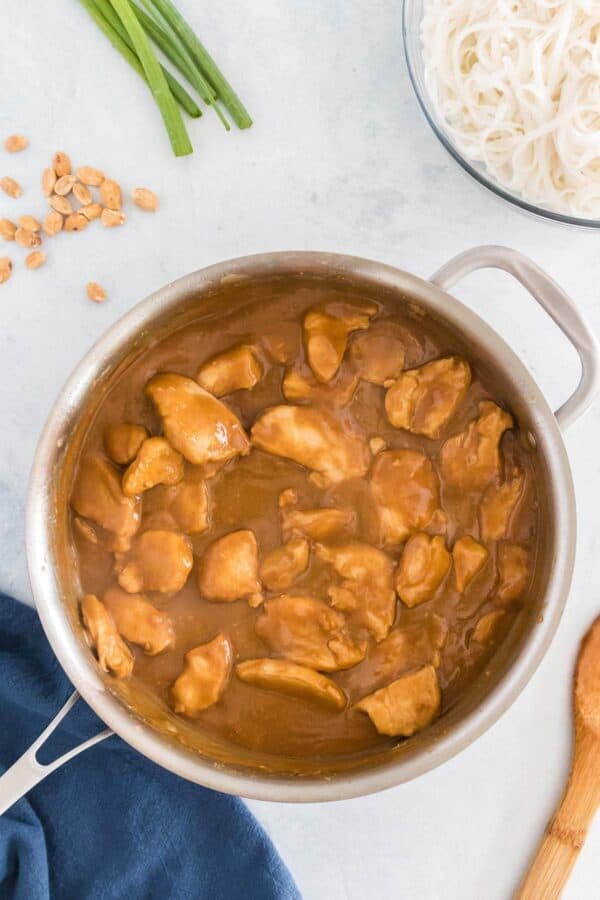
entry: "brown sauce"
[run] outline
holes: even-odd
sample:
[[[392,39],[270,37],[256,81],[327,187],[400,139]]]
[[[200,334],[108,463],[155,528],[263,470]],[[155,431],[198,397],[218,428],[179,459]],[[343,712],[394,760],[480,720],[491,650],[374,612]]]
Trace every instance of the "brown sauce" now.
[[[525,551],[530,580],[534,570],[538,538],[538,505],[531,452],[516,423],[500,439],[500,469],[492,481],[503,484],[517,469],[523,480],[519,497],[501,539],[481,539],[480,524],[481,490],[463,490],[446,482],[440,463],[440,450],[447,439],[464,431],[480,414],[479,402],[498,398],[494,386],[470,359],[472,379],[465,397],[434,439],[391,425],[384,406],[386,388],[360,379],[348,405],[328,407],[347,433],[384,439],[386,450],[417,450],[431,460],[440,483],[440,508],[446,514],[415,530],[442,537],[449,553],[458,539],[468,534],[488,549],[487,561],[462,593],[457,590],[453,563],[431,598],[410,608],[397,598],[392,630],[379,644],[354,613],[345,613],[351,634],[368,644],[364,660],[351,668],[325,674],[346,693],[347,705],[342,711],[242,682],[233,669],[220,699],[187,722],[189,726],[222,742],[248,750],[300,759],[331,760],[398,743],[398,738],[379,734],[369,716],[355,707],[355,702],[419,667],[432,662],[437,672],[443,715],[480,675],[508,632],[515,614],[527,601],[527,587],[514,598],[500,602],[499,547],[516,544]],[[260,559],[282,543],[279,497],[284,490],[296,491],[298,509],[329,507],[354,511],[351,539],[385,549],[395,565],[401,559],[405,542],[383,546],[370,480],[377,455],[370,460],[367,474],[327,485],[312,479],[309,468],[254,447],[248,455],[234,457],[207,481],[209,520],[206,531],[189,536],[195,565],[183,589],[176,593],[145,591],[146,599],[172,619],[175,645],[151,657],[135,644],[127,644],[134,658],[130,697],[140,685],[168,709],[172,684],[182,673],[186,653],[222,633],[231,645],[234,664],[249,659],[279,656],[254,630],[265,608],[249,606],[247,601],[211,602],[201,595],[197,581],[198,565],[207,547],[219,537],[240,529],[250,529],[256,537]],[[307,310],[339,300],[333,290],[320,294],[313,289],[296,288],[223,317],[197,321],[154,345],[130,366],[103,401],[83,443],[79,460],[105,453],[104,437],[107,427],[126,421],[143,425],[151,435],[163,435],[162,419],[143,389],[155,373],[174,372],[195,379],[200,364],[240,344],[252,346],[264,372],[255,386],[223,396],[223,403],[238,416],[247,434],[265,409],[287,403],[281,385],[287,367],[311,378],[301,326]],[[419,322],[396,305],[381,303],[368,328],[351,333],[339,373],[328,383],[338,387],[353,377],[358,357],[352,347],[369,329],[383,338],[374,345],[380,353],[388,336],[398,340],[404,351],[404,371],[453,354],[464,356],[443,329]],[[115,555],[105,532],[83,516],[84,529],[71,528],[82,591],[99,597],[116,584]],[[342,580],[331,566],[318,557],[312,546],[308,567],[286,592],[264,590],[265,602],[279,593],[308,594],[328,603],[328,589]],[[175,527],[165,504],[168,488],[159,485],[142,493],[140,530]],[[205,468],[185,462],[186,479],[203,479]],[[482,621],[490,611],[498,613],[488,635]],[[98,539],[93,544],[84,533],[87,521]],[[349,536],[339,535],[328,543],[342,544]],[[288,358],[287,366],[274,360],[283,354]]]

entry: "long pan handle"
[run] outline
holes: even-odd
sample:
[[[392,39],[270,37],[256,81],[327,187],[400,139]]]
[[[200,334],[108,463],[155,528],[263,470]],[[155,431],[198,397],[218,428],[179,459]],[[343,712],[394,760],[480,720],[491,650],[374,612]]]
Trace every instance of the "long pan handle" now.
[[[76,690],[70,697],[59,712],[29,748],[0,778],[0,816],[37,784],[58,768],[80,753],[112,735],[112,731],[107,729],[86,740],[52,762],[45,765],[40,763],[37,758],[37,752],[72,708],[80,697]]]

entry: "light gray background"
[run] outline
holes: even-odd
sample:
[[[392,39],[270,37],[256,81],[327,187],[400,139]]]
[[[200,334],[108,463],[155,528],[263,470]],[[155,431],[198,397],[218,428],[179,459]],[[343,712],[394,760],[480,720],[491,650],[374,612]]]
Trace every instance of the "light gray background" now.
[[[113,51],[75,0],[1,0],[0,136],[21,130],[32,139],[29,152],[11,157],[0,152],[0,169],[22,181],[26,193],[20,201],[0,200],[0,215],[44,212],[38,176],[56,149],[69,151],[77,165],[98,165],[131,189],[142,184],[156,189],[163,205],[156,217],[133,210],[125,228],[109,231],[96,224],[81,235],[63,235],[47,243],[48,264],[38,272],[26,272],[19,247],[5,245],[18,260],[12,280],[0,289],[0,587],[30,602],[23,538],[24,504],[28,471],[40,429],[55,396],[72,367],[108,325],[156,287],[187,272],[228,257],[276,249],[321,249],[373,257],[426,276],[455,253],[479,243],[502,243],[521,249],[548,270],[574,297],[600,334],[598,235],[530,220],[482,191],[456,168],[428,130],[412,94],[402,53],[400,0],[230,0],[225,4],[178,0],[243,96],[256,120],[251,132],[225,134],[211,113],[190,127],[197,151],[187,160],[174,160],[147,90]],[[327,805],[283,806],[254,802],[250,806],[274,838],[307,900],[406,897],[415,900],[504,900],[510,896],[560,794],[569,761],[571,672],[580,636],[600,610],[598,506],[600,403],[566,435],[579,507],[578,557],[571,599],[553,646],[526,691],[499,723],[462,755],[417,782],[365,799]],[[564,338],[517,284],[497,271],[470,277],[456,292],[502,333],[525,360],[555,407],[571,392],[578,375],[576,356]],[[598,897],[600,821],[592,830],[565,896],[571,900]],[[96,307],[84,297],[87,280],[105,284],[110,300]]]

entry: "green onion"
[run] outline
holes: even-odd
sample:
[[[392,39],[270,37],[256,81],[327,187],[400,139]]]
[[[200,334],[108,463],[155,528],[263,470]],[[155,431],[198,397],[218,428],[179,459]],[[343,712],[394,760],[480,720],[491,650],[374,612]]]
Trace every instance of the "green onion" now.
[[[151,90],[163,119],[175,156],[182,156],[192,153],[193,149],[178,107],[166,81],[162,68],[153,52],[147,36],[132,10],[128,0],[111,0],[111,4],[119,17],[126,31],[136,54],[143,68]]]
[[[252,119],[242,103],[206,49],[199,40],[191,28],[170,0],[151,0],[154,7],[164,18],[188,50],[208,81],[212,85],[217,96],[222,102],[239,128],[247,128],[251,126]]]
[[[143,9],[139,7],[131,0],[131,5],[138,19],[148,34],[163,53],[179,70],[195,88],[207,105],[214,106],[215,110],[227,131],[231,129],[229,124],[216,104],[217,98],[212,87],[206,80],[191,56],[174,33],[165,29],[151,16]]]
[[[143,80],[148,83],[142,66],[132,49],[130,43],[126,40],[127,36],[121,25],[120,20],[116,19],[123,33],[118,32],[114,27],[112,22],[108,21],[104,13],[103,3],[109,6],[110,12],[115,15],[107,0],[79,0],[108,38],[113,46],[124,58]],[[197,118],[203,114],[197,104],[181,84],[164,68],[164,73],[172,93],[184,110],[193,118]]]

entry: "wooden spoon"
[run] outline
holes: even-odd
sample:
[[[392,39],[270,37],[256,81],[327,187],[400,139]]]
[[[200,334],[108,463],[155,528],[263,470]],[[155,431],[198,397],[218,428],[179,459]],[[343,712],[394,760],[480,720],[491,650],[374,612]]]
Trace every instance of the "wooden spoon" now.
[[[581,645],[574,678],[574,719],[575,741],[570,775],[562,802],[546,829],[545,835],[529,871],[514,900],[553,900],[560,897],[583,844],[589,827],[600,802],[600,616],[590,628]]]

